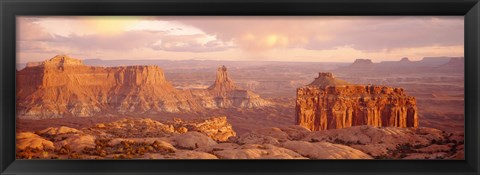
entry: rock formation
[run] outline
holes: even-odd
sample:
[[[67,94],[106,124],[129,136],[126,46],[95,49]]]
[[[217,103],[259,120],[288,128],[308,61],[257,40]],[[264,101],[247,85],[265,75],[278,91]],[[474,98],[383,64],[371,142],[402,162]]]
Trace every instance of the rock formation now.
[[[364,125],[340,129],[325,130],[316,132],[311,132],[300,140],[312,142],[327,142],[337,144],[346,145],[361,151],[377,159],[458,159],[464,156],[463,147],[463,134],[458,134],[448,133],[437,129],[421,127],[413,128],[385,127],[376,127]]]
[[[217,69],[216,78],[216,79],[213,85],[211,85],[208,89],[219,94],[225,93],[231,91],[238,89],[234,83],[233,80],[230,79],[228,75],[227,68],[223,65]]]
[[[406,63],[410,63],[411,62],[409,58],[408,57],[405,57],[401,58],[400,62]]]
[[[296,113],[296,123],[313,131],[342,128],[360,125],[383,126],[408,127],[418,127],[418,113],[415,97],[407,96],[402,88],[396,88],[383,86],[367,85],[352,85],[340,80],[336,80],[331,73],[320,73],[318,78],[308,86],[297,89]]]
[[[318,77],[311,83],[310,82],[309,86],[331,86],[346,85],[350,85],[350,83],[346,82],[346,81],[334,78],[333,74],[328,72],[320,72]]]
[[[449,62],[446,63],[437,67],[436,67],[435,71],[441,72],[458,73],[464,74],[464,71],[465,61],[464,57],[452,57]]]
[[[357,59],[348,67],[351,69],[373,69],[375,65],[376,64],[371,61],[373,60],[367,59]]]
[[[29,132],[22,132],[16,134],[16,148],[20,150],[23,150],[27,148],[28,147],[34,149],[53,149],[54,147],[54,143],[41,137],[33,133]]]
[[[172,124],[159,122],[148,118],[140,119],[127,118],[109,123],[99,123],[95,126],[87,128],[54,127],[34,132],[17,132],[17,147],[16,158],[21,159],[373,159],[464,159],[464,136],[460,133],[450,133],[435,129],[422,127],[414,128],[355,126],[347,128],[316,131],[310,131],[302,126],[294,125],[279,127],[266,127],[237,136],[231,136],[227,139],[222,141],[216,139],[218,135],[211,135],[212,131],[216,129],[220,132],[224,126],[230,126],[223,116],[202,121],[173,121]],[[197,125],[196,129],[180,131],[179,128]],[[234,130],[222,131],[227,134]]]
[[[353,64],[354,65],[370,65],[374,63],[369,59],[356,59]]]
[[[64,55],[59,55],[41,63],[32,63],[17,73],[17,106],[19,117],[32,119],[59,118],[68,116],[89,117],[100,113],[129,114],[142,114],[147,113],[154,114],[160,112],[196,112],[219,108],[254,108],[261,107],[271,104],[252,92],[237,88],[227,74],[227,69],[223,66],[217,72],[217,78],[214,85],[207,89],[197,90],[183,90],[175,89],[165,78],[163,71],[157,66],[94,67],[83,65],[81,60],[74,59]]]
[[[432,71],[445,73],[448,74],[457,70],[461,70],[458,72],[463,72],[463,66],[454,62],[462,62],[460,57],[426,57],[421,60],[417,61],[411,61],[409,58],[405,57],[397,61],[382,61],[377,63],[373,63],[371,59],[357,59],[351,64],[347,66],[341,67],[335,70],[334,69],[335,73],[345,76],[352,77],[362,77],[369,76],[367,77],[386,76],[398,74],[401,75],[409,74],[422,73],[431,73]],[[445,69],[441,67],[452,67]],[[449,65],[452,64],[452,66],[442,66],[445,65]]]
[[[266,106],[271,103],[265,100],[264,100],[258,95],[250,91],[245,90],[238,88],[230,78],[229,78],[226,66],[222,66],[217,69],[216,79],[214,84],[207,89],[210,94],[214,97],[215,105],[221,108],[226,108],[231,106],[243,108],[253,108],[257,107]]]
[[[175,120],[173,125],[177,128],[177,131],[182,132],[195,131],[200,132],[207,135],[208,136],[217,141],[226,141],[228,138],[236,135],[236,133],[234,132],[231,124],[227,122],[227,118],[228,117],[225,116],[221,117],[215,117],[200,121],[185,121],[181,119],[177,119]]]

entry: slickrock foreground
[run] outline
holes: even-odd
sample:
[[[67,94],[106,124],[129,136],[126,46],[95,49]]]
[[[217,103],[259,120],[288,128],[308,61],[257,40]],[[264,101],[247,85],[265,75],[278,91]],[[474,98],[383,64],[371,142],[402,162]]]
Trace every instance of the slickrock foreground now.
[[[254,93],[238,88],[228,76],[227,68],[223,66],[218,69],[215,84],[207,89],[193,89],[185,90],[175,89],[165,78],[163,71],[157,66],[96,67],[84,65],[81,60],[74,59],[64,55],[57,55],[49,60],[39,63],[31,63],[24,69],[17,72],[17,110],[20,118],[31,119],[59,118],[72,116],[81,117],[87,117],[104,114],[122,115],[127,114],[155,114],[161,112],[193,112],[204,111],[208,109],[231,108],[260,108],[271,104]]]
[[[296,113],[296,123],[313,131],[344,128],[361,125],[402,127],[418,127],[418,112],[415,97],[407,96],[402,88],[394,88],[385,86],[365,85],[353,85],[345,81],[334,78],[331,73],[319,73],[319,77],[315,79],[312,83],[304,87],[297,89]]]
[[[453,134],[430,128],[409,128],[387,127],[357,126],[347,128],[318,131],[310,131],[303,127],[296,125],[285,127],[270,127],[257,130],[237,136],[224,116],[200,121],[188,121],[176,120],[171,122],[163,123],[150,119],[123,119],[110,123],[99,123],[95,127],[79,129],[65,127],[47,128],[34,133],[28,132],[17,133],[17,158],[22,159],[464,159],[463,134]]]

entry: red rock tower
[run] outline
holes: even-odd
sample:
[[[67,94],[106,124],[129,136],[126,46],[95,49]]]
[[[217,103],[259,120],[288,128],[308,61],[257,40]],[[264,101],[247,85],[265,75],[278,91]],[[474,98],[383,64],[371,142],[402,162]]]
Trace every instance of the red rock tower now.
[[[406,127],[418,127],[418,112],[415,98],[411,96],[407,96],[402,88],[396,88],[384,86],[377,86],[353,85],[342,80],[335,79],[331,73],[319,73],[319,77],[307,86],[303,87],[297,89],[296,111],[296,123],[313,131],[342,128],[360,125],[383,126]]]
[[[228,75],[227,68],[223,65],[217,69],[215,83],[208,88],[212,93],[219,95],[224,95],[229,92],[234,90],[239,89],[235,84],[229,77]]]

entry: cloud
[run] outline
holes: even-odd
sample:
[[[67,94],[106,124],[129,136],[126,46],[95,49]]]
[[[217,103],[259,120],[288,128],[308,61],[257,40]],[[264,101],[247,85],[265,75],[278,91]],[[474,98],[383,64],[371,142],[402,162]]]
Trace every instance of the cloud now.
[[[39,19],[35,18],[17,18],[16,22],[17,34],[17,41],[43,41],[50,40],[52,37],[42,26],[37,23]]]
[[[401,48],[432,46],[444,46],[463,45],[463,17],[419,17],[414,17],[212,17],[207,19],[199,18],[188,19],[180,18],[178,20],[190,25],[197,27],[209,34],[215,35],[220,39],[226,41],[232,41],[240,47],[248,51],[262,51],[272,49],[295,48],[304,48],[314,50],[325,50],[346,46],[365,51],[374,51],[391,50]]]
[[[168,35],[164,32],[150,31],[126,31],[121,34],[111,35],[85,35],[81,36],[77,35],[71,35],[66,37],[62,36],[55,36],[51,45],[58,46],[67,46],[75,49],[79,51],[86,50],[96,50],[100,51],[105,50],[113,50],[122,51],[143,48],[151,48],[155,50],[161,50],[175,52],[208,52],[223,51],[232,47],[228,43],[219,41],[213,38],[203,34],[178,36],[174,35]]]
[[[56,46],[69,46],[70,48],[74,48],[80,51],[85,50],[118,50],[116,51],[128,50],[138,48],[149,47],[165,34],[163,32],[141,31],[129,31],[120,34],[104,35],[97,34],[83,35],[84,36],[76,35],[62,36],[56,35],[52,44]]]
[[[320,50],[327,48],[333,48],[341,46],[349,46],[356,49],[369,52],[388,51],[404,48],[409,48],[433,46],[454,46],[463,45],[463,32],[464,34],[463,20],[455,18],[450,19],[446,18],[441,20],[434,17],[410,17],[406,18],[389,19],[387,18],[373,19],[370,21],[353,21],[348,25],[340,29],[335,32],[335,38],[328,41],[319,41],[312,38],[306,48]]]
[[[218,40],[214,37],[202,34],[195,34],[197,35],[170,36],[166,36],[154,44],[153,49],[158,50],[170,51],[175,52],[208,52],[223,51],[233,47],[232,46],[231,43],[223,42]]]
[[[151,48],[155,50],[161,50],[175,52],[211,52],[222,51],[232,47],[230,42],[226,42],[218,41],[215,36],[206,35],[200,30],[196,28],[175,22],[161,21],[163,22],[149,21],[142,19],[135,20],[131,18],[109,18],[103,17],[98,19],[90,17],[85,19],[77,17],[69,18],[47,17],[42,22],[41,18],[19,18],[19,45],[20,51],[27,52],[35,51],[40,52],[49,52],[58,48],[75,52],[92,51],[113,50],[122,51],[143,48]],[[63,26],[66,24],[72,25],[67,28],[62,28],[58,29],[51,26]],[[90,31],[78,31],[72,29],[85,29],[91,26]]]
[[[35,53],[36,52],[52,53],[56,53],[60,52],[60,50],[50,47],[47,42],[39,41],[17,41],[17,47],[18,51],[23,52]]]
[[[237,16],[207,17],[167,17],[127,17],[123,18],[101,17],[17,17],[17,24],[17,57],[22,62],[35,61],[45,59],[45,55],[67,54],[82,58],[129,59],[140,58],[163,59],[191,59],[195,58],[210,59],[298,61],[346,61],[361,57],[384,60],[396,60],[400,57],[408,57],[416,59],[426,56],[463,56],[463,17],[350,17],[346,16],[338,17],[323,16],[273,17],[241,17]]]

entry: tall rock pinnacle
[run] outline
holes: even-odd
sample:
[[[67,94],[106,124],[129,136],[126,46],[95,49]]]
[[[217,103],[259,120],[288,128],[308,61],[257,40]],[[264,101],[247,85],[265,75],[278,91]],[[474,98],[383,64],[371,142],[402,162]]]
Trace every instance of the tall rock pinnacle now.
[[[235,90],[233,89],[237,89],[237,88],[232,80],[230,79],[228,75],[227,69],[224,65],[220,67],[217,70],[215,83],[211,86],[208,88],[211,90],[222,91],[220,92]]]

